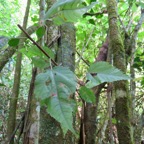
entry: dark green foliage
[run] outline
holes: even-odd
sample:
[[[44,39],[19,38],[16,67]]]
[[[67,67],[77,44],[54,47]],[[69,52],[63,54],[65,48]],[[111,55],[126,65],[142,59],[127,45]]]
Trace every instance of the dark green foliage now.
[[[10,39],[8,43],[10,47],[11,46],[13,47],[18,46],[20,39],[16,38],[11,38],[13,39]]]

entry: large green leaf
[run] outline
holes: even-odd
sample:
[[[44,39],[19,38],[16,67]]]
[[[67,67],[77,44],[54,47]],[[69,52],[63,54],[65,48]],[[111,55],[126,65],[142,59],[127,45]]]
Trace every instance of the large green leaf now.
[[[87,75],[87,79],[90,81],[87,83],[87,87],[91,88],[100,84],[104,82],[111,82],[121,80],[128,80],[131,78],[118,69],[106,62],[98,62],[93,64],[89,67],[88,73],[89,72]],[[91,75],[93,74],[94,76]]]
[[[69,101],[59,97],[54,96],[50,98],[49,98],[47,102],[47,112],[59,122],[60,122],[64,135],[65,135],[68,130],[69,130],[75,134],[75,130],[74,130],[72,125],[73,121],[73,117],[72,114],[74,110],[74,109],[71,105],[71,101]]]
[[[53,19],[55,23],[59,25],[66,22],[75,22],[85,13],[90,9],[97,3],[95,2],[92,3],[88,6],[83,5],[83,0],[59,0],[58,2],[54,3],[54,5],[46,12],[45,16],[45,20],[52,19]]]
[[[75,133],[73,128],[72,125],[72,112],[74,111],[73,102],[70,97],[70,95],[74,93],[76,89],[76,79],[74,74],[67,68],[59,66],[56,66],[58,67],[54,67],[52,70],[48,70],[47,72],[39,74],[36,79],[35,86],[35,94],[38,99],[42,100],[42,102],[46,104],[48,113],[58,121],[60,122],[63,130],[64,134],[69,130]]]

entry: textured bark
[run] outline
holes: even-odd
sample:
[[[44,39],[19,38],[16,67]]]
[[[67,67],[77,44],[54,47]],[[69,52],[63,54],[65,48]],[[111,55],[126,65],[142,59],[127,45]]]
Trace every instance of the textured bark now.
[[[134,62],[136,48],[137,38],[138,33],[144,21],[144,9],[141,9],[141,16],[139,20],[137,25],[135,26],[133,34],[131,37],[130,42],[129,48],[131,51],[130,56],[129,54],[130,60],[130,73],[132,78],[130,82],[130,87],[132,99],[132,121],[134,128],[134,136],[135,144],[139,144],[141,141],[141,131],[142,133],[141,119],[140,114],[139,116],[135,110],[135,104],[136,98],[135,100],[136,92],[136,83],[133,79],[136,79],[135,78],[135,70],[133,66]]]
[[[60,128],[60,124],[53,118],[48,114],[45,107],[42,107],[40,113],[40,130],[39,143],[42,144],[47,144],[45,143],[51,144],[55,144],[57,143],[62,144],[63,140],[63,137],[62,132]],[[47,28],[47,30],[45,36],[45,41],[47,45],[49,44],[58,33],[58,27],[53,25],[53,23],[49,21],[46,22]],[[48,7],[47,10],[50,8],[55,1],[56,0],[47,0],[46,3]],[[53,49],[57,50],[57,40],[56,43],[55,42],[52,46],[52,50]]]
[[[22,57],[20,53],[19,53],[17,57],[16,68],[15,68],[14,83],[12,93],[12,95],[10,101],[9,113],[8,120],[7,129],[7,133],[8,139],[12,139],[10,140],[11,142],[11,144],[15,143],[14,142],[14,135],[12,138],[11,135],[12,135],[16,125],[16,111],[17,103],[19,92],[20,81],[21,67],[21,61]]]
[[[116,99],[115,105],[116,109],[117,128],[118,134],[119,143],[122,144],[133,144],[133,135],[131,129],[131,102],[129,90],[127,81],[119,81],[114,83],[114,92]],[[124,72],[126,72],[126,65],[125,52],[122,39],[121,38],[118,28],[117,19],[117,10],[116,1],[114,0],[107,0],[107,6],[109,22],[110,36],[110,44],[111,50],[113,54],[113,58],[114,66],[115,66]]]
[[[8,46],[10,47],[6,48],[2,55],[0,55],[0,73],[1,71],[5,65],[17,50],[19,46],[20,48],[21,47],[23,46],[23,43],[22,43],[21,42],[18,47],[12,47]],[[29,26],[31,27],[27,28],[27,30],[26,30],[29,35],[30,35],[35,32],[38,28],[38,26],[32,25],[34,26]],[[17,38],[21,38],[23,35],[24,34],[20,34]],[[23,41],[24,42],[25,42],[27,38],[25,37],[24,36]]]
[[[17,56],[16,65],[14,78],[14,82],[13,86],[12,95],[10,102],[9,115],[8,117],[7,132],[8,139],[11,139],[10,142],[12,144],[14,143],[14,135],[12,138],[11,135],[12,135],[14,130],[15,130],[16,120],[16,112],[17,102],[19,94],[20,84],[21,72],[21,68],[22,54],[18,52]],[[28,18],[29,11],[30,7],[31,0],[28,0],[27,3],[26,11],[25,14],[23,22],[23,28],[26,29]],[[22,39],[20,39],[20,43],[24,43],[24,40]],[[23,37],[26,35],[22,34],[20,35]]]
[[[57,54],[57,61],[58,63],[64,65],[62,66],[69,67],[73,72],[75,69],[75,52],[76,44],[75,29],[73,25],[74,24],[62,24],[64,25],[60,26],[60,37],[58,41],[58,44],[59,48]]]
[[[27,108],[27,115],[26,119],[27,118],[25,122],[25,129],[26,131],[24,135],[24,144],[39,144],[39,139],[40,133],[39,135],[40,129],[40,105],[38,101],[35,97],[34,92],[33,94],[34,88],[34,86],[35,78],[38,70],[39,72],[41,71],[37,68],[34,68],[33,71],[33,76],[32,78],[29,92],[29,96]],[[45,0],[40,0],[39,4],[40,8],[39,17],[39,26],[43,26],[44,24],[45,5]],[[44,45],[44,37],[43,37],[39,39],[38,45],[41,47],[45,46]]]
[[[74,143],[74,136],[72,136],[72,133],[68,132],[68,135],[67,133],[64,139],[62,131],[58,122],[53,119],[50,115],[46,114],[47,113],[45,108],[42,108],[40,117],[41,117],[40,121],[41,125],[40,130],[40,143],[43,144],[49,143],[50,144],[58,144],[56,143],[62,144],[67,143],[65,144],[70,144]],[[58,41],[58,47],[57,55],[56,57],[57,61],[56,61],[57,63],[62,65],[63,66],[69,67],[72,71],[74,71],[74,67],[75,49],[75,30],[73,25],[71,24],[67,25],[66,23],[66,25],[62,25],[60,28],[60,37]],[[49,40],[51,40],[53,36],[54,35],[49,35]],[[56,48],[57,46],[56,46],[57,44],[54,44],[54,48]],[[55,31],[52,33],[57,33],[56,28]],[[48,29],[51,30],[51,28]]]
[[[57,60],[58,64],[62,64],[64,67],[68,67],[70,70],[74,72],[75,70],[75,61],[76,45],[76,37],[75,28],[73,24],[63,24],[60,28],[60,39],[58,41],[58,46],[59,48],[57,54]],[[75,138],[73,134],[69,131],[66,135],[65,137],[65,141],[63,141],[63,144],[66,143],[66,144],[70,144],[75,143]],[[73,120],[75,121],[75,117]],[[73,95],[72,98],[74,98]]]

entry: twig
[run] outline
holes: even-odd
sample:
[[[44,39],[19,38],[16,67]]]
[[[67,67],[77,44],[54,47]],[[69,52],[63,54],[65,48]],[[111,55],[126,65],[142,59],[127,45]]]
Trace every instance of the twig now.
[[[40,50],[41,51],[49,58],[51,59],[52,63],[56,66],[58,66],[58,64],[52,59],[50,57],[41,47],[41,46],[38,45],[30,36],[19,24],[17,25],[25,34],[33,43],[33,44],[37,46]]]
[[[90,41],[95,28],[94,26],[90,34],[85,46],[83,46],[81,53],[80,55],[79,53],[79,59],[77,63],[79,63],[79,62],[82,58],[83,53],[85,50],[89,42]]]
[[[94,13],[85,13],[84,16],[97,16],[102,14],[107,13],[107,10],[103,10],[102,12]]]
[[[85,63],[89,66],[90,66],[87,61],[83,58],[77,50],[76,49],[76,53],[80,56],[84,63]]]
[[[7,142],[9,142],[9,144],[10,144],[15,134],[23,121],[24,121],[25,117],[25,113],[24,113],[21,119],[13,132],[10,138]]]
[[[57,35],[57,36],[52,39],[52,40],[48,45],[48,47],[51,47],[55,41],[56,41],[60,38],[60,34]]]

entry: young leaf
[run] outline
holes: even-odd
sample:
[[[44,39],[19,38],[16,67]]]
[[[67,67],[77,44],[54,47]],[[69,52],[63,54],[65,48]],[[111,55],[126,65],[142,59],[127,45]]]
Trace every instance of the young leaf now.
[[[14,46],[12,47],[18,46],[19,42],[19,39],[17,38],[13,38],[11,39],[10,39],[8,43],[9,45],[10,46]]]
[[[80,93],[81,98],[85,100],[86,102],[95,103],[95,96],[92,90],[84,86],[82,86],[79,91]]]
[[[92,64],[89,69],[88,71],[90,72],[87,74],[87,79],[90,81],[87,83],[87,87],[91,88],[92,87],[96,86],[104,82],[111,82],[121,80],[128,80],[131,78],[118,69],[109,64],[110,63],[104,62],[98,62],[93,64]],[[95,76],[92,76],[91,73],[95,73]]]
[[[94,19],[90,19],[89,22],[90,23],[93,25],[95,25],[95,23]]]
[[[30,47],[26,48],[28,49],[24,48],[20,49],[19,51],[24,54],[29,58],[31,58],[35,56],[39,57],[40,58],[48,59],[48,57],[43,54],[41,50],[40,50],[35,46]],[[43,50],[49,55],[51,59],[54,59],[55,55],[53,51],[47,47],[43,47]]]
[[[55,54],[51,49],[47,47],[43,47],[43,49],[50,57],[50,58],[54,60],[55,56]],[[45,55],[43,56],[46,57],[48,59]]]
[[[46,61],[46,60],[39,57],[33,57],[31,58],[32,60],[32,64],[33,62],[34,66],[42,69],[42,68],[49,67],[49,63],[47,62]]]
[[[63,130],[64,134],[69,130],[75,133],[73,128],[72,125],[72,113],[74,110],[73,106],[71,102],[70,95],[74,93],[76,89],[76,79],[73,73],[67,68],[59,66],[56,66],[58,67],[54,67],[52,70],[48,70],[47,72],[39,74],[36,79],[35,86],[35,94],[38,99],[42,100],[42,102],[46,104],[48,113],[58,121],[59,121]]]
[[[24,54],[29,58],[31,58],[35,56],[42,57],[43,53],[35,46],[33,46],[31,47],[26,48],[28,49],[24,48],[20,49],[19,51]]]
[[[47,20],[51,18],[52,18],[57,25],[59,25],[66,22],[75,22],[85,13],[90,9],[97,3],[95,2],[92,3],[88,6],[83,5],[83,0],[59,0],[58,2],[54,3],[54,5],[46,12],[45,16],[45,20]]]
[[[40,38],[43,36],[44,36],[45,32],[45,29],[42,25],[42,27],[38,28],[36,32],[37,37]]]

